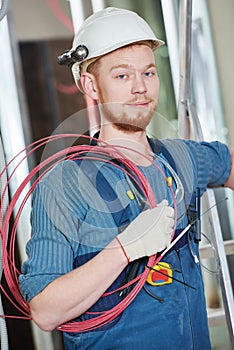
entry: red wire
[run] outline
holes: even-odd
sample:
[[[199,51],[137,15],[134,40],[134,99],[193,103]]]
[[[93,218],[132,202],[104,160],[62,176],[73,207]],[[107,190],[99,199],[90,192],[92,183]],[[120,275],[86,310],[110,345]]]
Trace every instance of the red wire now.
[[[3,289],[2,284],[0,287],[13,305],[26,316],[30,319],[30,309],[28,303],[26,303],[20,292],[18,281],[19,272],[15,266],[14,251],[17,226],[24,207],[32,192],[43,176],[53,167],[58,163],[66,159],[92,159],[113,164],[118,167],[128,175],[137,185],[145,196],[152,208],[156,205],[154,194],[145,177],[135,164],[126,158],[119,150],[119,148],[128,149],[125,147],[109,146],[105,141],[100,141],[109,148],[85,145],[79,146],[73,146],[62,150],[44,160],[29,173],[20,185],[12,197],[5,214],[1,229],[2,243],[2,257],[5,277],[8,286],[15,300],[12,300]],[[71,322],[61,325],[58,329],[63,331],[82,332],[100,327],[100,326],[108,323],[118,316],[134,299],[141,289],[145,282],[149,272],[149,268],[146,268],[144,272],[122,288],[133,283],[137,283],[127,297],[117,305],[111,309],[102,313],[101,315],[93,319],[80,322]],[[6,185],[3,191],[2,200],[6,194],[11,180],[17,169],[23,161],[39,148],[50,142],[58,140],[62,138],[76,137],[90,138],[89,136],[77,134],[64,134],[60,135],[56,135],[44,138],[33,143],[17,154],[6,166],[0,174],[1,177],[7,171],[14,161],[18,160],[19,157],[23,156],[10,174]],[[9,254],[7,250],[8,242],[8,232],[9,222],[12,216],[17,202],[24,189],[39,171],[40,175],[33,183],[23,199],[15,216],[14,222],[10,239]],[[103,159],[102,155],[106,155],[112,158],[117,159],[130,170],[129,171],[114,163],[108,159]],[[152,266],[160,260],[160,256],[155,262],[155,255],[149,258],[148,266]],[[176,211],[176,199],[172,187],[170,187]],[[153,163],[162,174],[167,181],[165,175],[157,164]],[[109,294],[104,292],[103,297]],[[100,154],[100,158],[96,156],[96,154]],[[91,155],[95,153],[95,158]],[[176,225],[175,219],[174,232]],[[92,139],[98,141],[94,137]],[[2,208],[0,205],[0,212]],[[40,172],[46,167],[46,169]],[[132,172],[136,177],[132,175]],[[112,293],[118,290],[110,292]]]
[[[74,94],[78,92],[78,88],[77,88],[76,84],[72,84],[70,87],[70,85],[66,85],[59,82],[56,82],[56,89],[60,92],[64,94]]]
[[[55,16],[64,26],[68,28],[69,31],[73,33],[74,31],[74,29],[72,21],[63,11],[58,0],[44,0],[52,11]],[[59,82],[55,84],[58,91],[64,94],[72,94],[77,93],[77,88],[76,84],[69,86]]]
[[[62,10],[58,0],[46,0],[46,2],[58,20],[72,32],[74,31],[72,20],[66,15],[64,14],[63,10]]]

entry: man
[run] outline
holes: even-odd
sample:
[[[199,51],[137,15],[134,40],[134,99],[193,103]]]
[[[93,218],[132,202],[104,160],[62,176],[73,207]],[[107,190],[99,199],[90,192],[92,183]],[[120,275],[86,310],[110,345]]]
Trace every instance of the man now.
[[[169,244],[171,235],[177,236],[190,222],[186,211],[194,201],[194,196],[197,188],[203,194],[207,186],[224,185],[234,189],[234,176],[230,152],[226,146],[218,142],[206,143],[178,140],[157,141],[148,138],[145,130],[157,105],[159,82],[153,51],[164,43],[157,39],[145,21],[132,12],[114,8],[108,8],[88,18],[74,39],[73,49],[60,58],[71,66],[77,84],[82,91],[98,102],[101,118],[101,126],[98,140],[94,139],[91,148],[79,158],[62,162],[49,172],[37,187],[34,194],[32,213],[32,237],[27,246],[28,260],[24,263],[20,280],[22,293],[30,305],[33,319],[42,329],[49,331],[71,320],[75,320],[64,334],[66,349],[201,349],[210,349],[206,310],[201,273],[198,258],[198,245],[194,230],[183,236],[153,269],[148,267],[148,257],[157,253],[161,254]],[[104,311],[119,309],[132,293],[126,284],[145,270],[149,276],[141,289],[122,310],[106,322]],[[146,197],[152,188],[156,207]],[[94,322],[99,315],[99,324]]]

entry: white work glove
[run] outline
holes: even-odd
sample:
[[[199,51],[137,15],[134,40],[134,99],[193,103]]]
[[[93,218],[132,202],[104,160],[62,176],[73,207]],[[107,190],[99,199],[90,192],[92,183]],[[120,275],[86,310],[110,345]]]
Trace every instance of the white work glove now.
[[[157,207],[144,211],[137,216],[136,219],[131,222],[125,230],[116,237],[124,252],[126,257],[129,262],[145,256],[150,256],[155,254],[163,250],[169,246],[170,240],[174,225],[174,209],[168,206],[167,200],[163,200]]]

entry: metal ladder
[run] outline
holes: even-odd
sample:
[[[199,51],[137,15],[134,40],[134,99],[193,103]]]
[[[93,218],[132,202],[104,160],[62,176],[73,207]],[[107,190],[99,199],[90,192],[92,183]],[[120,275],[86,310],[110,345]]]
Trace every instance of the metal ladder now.
[[[191,124],[193,124],[193,128],[195,131],[197,141],[201,141],[206,137],[205,132],[201,127],[197,116],[195,110],[192,106],[191,101],[190,90],[191,48],[191,35],[192,13],[192,0],[181,0],[180,5],[180,33],[180,86],[178,112],[179,131],[179,135],[186,139],[191,138]],[[212,228],[213,236],[213,243],[215,247],[220,264],[220,284],[222,295],[223,305],[223,309],[218,309],[213,312],[208,314],[210,326],[220,325],[226,320],[232,348],[234,349],[234,307],[233,292],[227,260],[227,255],[234,254],[234,240],[227,241],[223,241],[223,237],[218,213],[216,205],[214,190],[208,188],[205,199],[207,203],[207,207],[212,209],[208,212],[209,218],[209,222]],[[201,248],[201,257],[209,257],[210,253],[209,246],[205,246]]]

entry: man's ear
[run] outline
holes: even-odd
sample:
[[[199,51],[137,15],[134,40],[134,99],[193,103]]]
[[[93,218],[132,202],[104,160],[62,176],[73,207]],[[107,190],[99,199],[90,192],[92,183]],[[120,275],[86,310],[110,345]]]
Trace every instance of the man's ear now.
[[[92,99],[97,100],[98,98],[97,88],[96,83],[95,77],[91,74],[87,72],[86,72],[82,74],[80,78],[80,82],[82,86],[84,93],[91,97]]]

